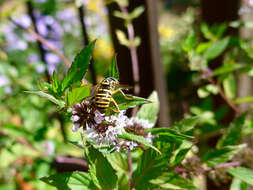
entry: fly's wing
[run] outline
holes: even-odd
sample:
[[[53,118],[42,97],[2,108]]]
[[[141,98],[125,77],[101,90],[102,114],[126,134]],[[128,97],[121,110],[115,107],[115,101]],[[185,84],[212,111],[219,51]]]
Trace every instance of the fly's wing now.
[[[132,86],[125,84],[119,84],[115,87],[117,88],[126,90],[130,90],[133,89],[133,86]]]
[[[91,88],[91,92],[90,97],[92,98],[96,95],[97,91],[101,85],[102,84],[98,84],[92,87]]]

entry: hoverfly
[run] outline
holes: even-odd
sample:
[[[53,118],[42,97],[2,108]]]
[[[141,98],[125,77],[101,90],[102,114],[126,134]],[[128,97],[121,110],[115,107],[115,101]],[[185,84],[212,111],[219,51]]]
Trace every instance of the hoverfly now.
[[[123,95],[125,99],[130,100],[134,99],[133,98],[127,97],[125,93],[123,92],[118,80],[112,77],[107,77],[109,78],[106,78],[100,83],[96,86],[95,92],[93,97],[96,108],[103,113],[108,109],[111,102],[113,103],[117,110],[114,109],[110,107],[110,109],[114,112],[119,112],[120,110],[118,105],[114,99],[113,100],[113,95],[119,92]],[[116,87],[120,87],[119,88],[115,90]]]

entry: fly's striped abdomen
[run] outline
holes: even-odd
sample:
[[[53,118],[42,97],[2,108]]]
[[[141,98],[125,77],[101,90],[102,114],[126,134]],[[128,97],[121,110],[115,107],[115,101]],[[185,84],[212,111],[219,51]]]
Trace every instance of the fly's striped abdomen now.
[[[96,106],[100,111],[105,112],[107,108],[108,108],[111,101],[111,94],[112,88],[111,90],[110,84],[105,81],[105,82],[102,83],[100,87],[99,87],[95,96],[95,102]]]

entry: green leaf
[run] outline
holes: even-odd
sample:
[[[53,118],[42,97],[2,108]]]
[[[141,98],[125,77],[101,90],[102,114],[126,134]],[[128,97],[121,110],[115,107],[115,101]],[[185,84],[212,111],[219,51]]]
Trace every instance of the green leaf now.
[[[74,104],[78,103],[82,100],[90,95],[90,86],[83,86],[83,87],[71,89],[73,90],[69,92],[68,93],[67,97],[68,101],[68,106],[70,106],[70,107]]]
[[[182,143],[179,143],[179,146],[177,146],[175,151],[174,151],[172,156],[170,160],[170,167],[174,167],[181,163],[184,159],[189,150],[192,148],[193,144],[191,142],[187,141],[183,141]]]
[[[31,132],[27,130],[26,129],[25,127],[21,126],[14,125],[13,123],[6,123],[1,126],[1,129],[9,135],[14,137],[18,138],[22,137],[29,140],[32,140],[33,136]]]
[[[204,163],[204,162],[207,163],[208,166],[213,167],[216,165],[226,162],[230,160],[240,151],[246,147],[246,144],[242,144],[240,145],[231,146],[227,146],[217,149],[216,149],[207,153],[201,158],[201,162]]]
[[[125,97],[119,92],[113,95],[114,100],[117,102],[117,103],[120,110],[125,110],[129,108],[131,108],[145,104],[150,103],[150,101],[144,98],[139,97],[135,96],[127,95],[128,98],[132,98],[130,99],[125,99]],[[115,107],[111,101],[110,106],[111,107]]]
[[[178,129],[181,133],[185,133],[192,130],[199,121],[200,119],[200,117],[196,116],[195,117],[191,117],[184,119],[179,122],[175,124],[170,128],[174,129]]]
[[[123,155],[122,154],[118,152],[114,152],[114,153],[109,154],[108,153],[107,158],[111,164],[113,168],[117,171],[122,172],[126,174],[130,171],[129,170],[127,159],[124,159]]]
[[[208,61],[213,59],[219,56],[227,47],[229,43],[229,38],[227,37],[217,42],[213,43],[211,47],[207,49],[207,51],[203,54],[204,58],[208,60]]]
[[[231,167],[233,168],[229,168],[228,173],[233,176],[239,179],[248,184],[253,186],[253,171],[243,167],[239,167],[235,168]]]
[[[63,108],[65,106],[65,102],[61,100],[56,99],[55,97],[42,91],[24,91],[31,94],[35,94],[41,96],[39,97],[45,98],[56,104],[61,108]]]
[[[194,138],[191,136],[186,135],[182,134],[179,132],[175,130],[168,128],[151,128],[153,129],[148,129],[145,131],[153,133],[151,134],[153,135],[158,135],[164,137],[165,141],[168,140],[170,142],[180,141],[185,140],[190,140]]]
[[[143,145],[149,147],[153,149],[161,154],[161,152],[154,146],[146,140],[143,136],[139,136],[131,133],[124,132],[120,135],[118,135],[118,137],[124,139],[132,141],[135,141],[142,144]]]
[[[61,173],[53,175],[46,177],[41,178],[42,181],[48,184],[56,187],[57,189],[62,190],[87,190],[94,189],[94,187],[90,178],[89,174],[82,172],[75,172],[71,173]]]
[[[243,126],[247,113],[246,112],[242,114],[231,123],[225,133],[222,137],[218,142],[216,146],[218,148],[220,148],[224,146],[232,145],[236,145],[236,143],[240,142],[242,134],[242,130]]]
[[[197,92],[199,97],[202,98],[203,98],[207,97],[210,93],[215,95],[218,94],[219,90],[217,86],[211,84],[207,84],[209,85],[204,86],[200,88],[199,88]]]
[[[119,75],[117,63],[117,57],[116,54],[113,58],[109,68],[108,75],[108,77],[112,77],[118,80],[119,80]]]
[[[54,93],[58,94],[56,93],[61,93],[61,84],[57,76],[55,71],[53,72],[52,81],[52,89],[54,92]]]
[[[116,35],[118,40],[120,44],[125,46],[128,47],[129,47],[131,43],[130,42],[123,31],[119,30],[116,30]]]
[[[233,101],[234,104],[249,103],[253,102],[253,96],[246,96],[244,97],[238,98]]]
[[[137,114],[137,117],[140,119],[148,120],[151,123],[155,124],[157,120],[159,109],[159,102],[158,95],[156,91],[155,91],[149,96],[148,100],[152,102],[152,103],[147,104],[142,106],[139,110]]]
[[[137,7],[130,13],[129,14],[131,20],[132,20],[139,17],[144,11],[146,9],[142,6],[138,6],[140,7]]]
[[[93,49],[95,45],[95,41],[93,41],[83,49],[81,51],[79,54],[77,54],[67,74],[64,78],[62,82],[62,90],[63,92],[68,88],[72,86],[72,84],[77,82],[81,81],[87,71],[88,66],[91,58]]]
[[[244,67],[239,64],[227,64],[225,65],[224,65],[214,70],[212,76],[215,76],[227,73],[229,73],[236,70],[243,68]]]
[[[159,188],[163,189],[167,189],[172,190],[170,189],[177,190],[181,190],[185,189],[190,190],[198,190],[198,188],[194,186],[192,182],[189,180],[180,176],[179,174],[171,172],[167,172],[165,173],[164,173],[160,176],[155,179],[150,180],[151,183],[157,186],[157,190]]]
[[[206,51],[212,44],[212,42],[203,42],[199,44],[196,49],[196,53],[199,54],[200,54]]]
[[[226,97],[229,97],[227,98],[231,99],[235,98],[236,94],[236,89],[237,91],[236,85],[236,81],[234,75],[230,74],[223,80],[224,93],[225,92]]]
[[[133,188],[138,189],[146,190],[148,189],[152,189],[153,184],[150,183],[150,180],[155,179],[159,176],[166,170],[168,163],[168,161],[161,155],[155,151],[151,149],[147,149],[149,150],[144,151],[142,155],[138,160],[137,168],[133,173],[133,180],[132,184]]]
[[[113,168],[110,163],[105,156],[91,145],[88,146],[90,147],[85,149],[85,153],[87,160],[89,163],[89,171],[94,184],[97,186],[99,186],[100,189],[115,189],[118,181],[115,170]]]
[[[197,40],[195,32],[192,30],[191,30],[184,42],[182,46],[184,50],[184,51],[189,52],[193,50],[195,48]]]
[[[247,183],[244,182],[238,178],[234,177],[231,184],[230,189],[231,190],[248,190],[248,186]]]
[[[203,25],[202,23],[200,28],[202,33],[206,39],[213,41],[217,40],[216,36],[213,34],[209,27],[205,22]]]

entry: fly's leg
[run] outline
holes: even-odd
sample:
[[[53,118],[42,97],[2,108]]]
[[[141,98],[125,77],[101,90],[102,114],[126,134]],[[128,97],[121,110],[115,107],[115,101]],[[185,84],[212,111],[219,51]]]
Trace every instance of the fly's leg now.
[[[120,110],[115,100],[112,98],[111,100],[115,107],[116,107],[117,111],[116,111],[112,108],[109,109],[112,109],[112,111],[117,112],[120,112]]]
[[[113,90],[112,95],[113,95],[117,93],[118,92],[119,92],[123,95],[126,100],[133,100],[133,98],[131,97],[127,97],[125,93],[120,89],[118,89],[114,91]],[[115,103],[116,103],[116,102],[115,101]]]

